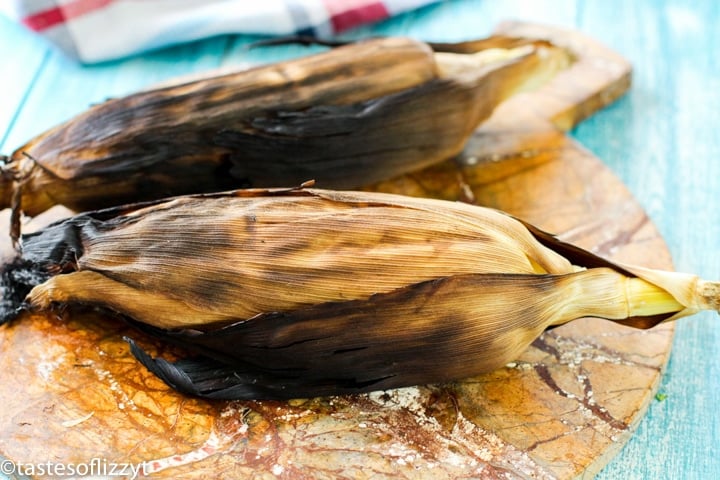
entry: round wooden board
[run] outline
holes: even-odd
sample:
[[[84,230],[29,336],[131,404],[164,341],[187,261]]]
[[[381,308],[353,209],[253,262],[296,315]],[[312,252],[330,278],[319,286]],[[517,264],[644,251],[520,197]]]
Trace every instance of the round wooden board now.
[[[130,464],[141,467],[139,478],[403,478],[569,478],[596,473],[627,439],[653,397],[670,350],[673,330],[668,324],[644,332],[597,319],[584,319],[545,333],[516,362],[489,374],[444,385],[422,386],[355,396],[277,401],[208,402],[176,394],[138,364],[130,354],[122,335],[132,336],[153,354],[170,358],[178,352],[137,333],[116,320],[88,314],[59,317],[31,316],[0,329],[0,402],[0,453],[14,462],[33,464],[95,465],[95,474],[107,474],[114,464]],[[603,164],[549,124],[547,118],[572,122],[586,114],[588,101],[597,101],[597,95],[578,98],[533,117],[533,98],[552,99],[546,92],[538,97],[521,97],[506,103],[474,137],[461,157],[427,170],[377,185],[372,189],[474,202],[502,209],[610,259],[667,269],[671,263],[665,244],[631,195]],[[623,90],[608,80],[604,86]]]
[[[567,478],[599,469],[627,438],[653,396],[670,348],[672,327],[664,326],[641,332],[598,319],[581,320],[544,334],[517,362],[490,374],[447,385],[423,386],[356,396],[277,402],[208,402],[179,396],[147,372],[131,357],[121,336],[132,335],[156,354],[171,355],[164,347],[112,320],[89,315],[60,318],[34,316],[0,329],[2,384],[0,388],[0,451],[9,459],[25,463],[61,462],[66,464],[89,463],[95,457],[109,462],[143,464],[146,473],[162,478],[245,478],[277,475],[286,478],[364,478],[376,474],[406,478],[502,477]],[[497,149],[505,142],[499,137],[489,157],[471,147],[462,159],[376,187],[404,193],[468,199],[508,211],[604,256],[655,267],[670,267],[670,259],[660,236],[621,183],[598,161],[559,132],[528,135],[526,146],[511,153]]]

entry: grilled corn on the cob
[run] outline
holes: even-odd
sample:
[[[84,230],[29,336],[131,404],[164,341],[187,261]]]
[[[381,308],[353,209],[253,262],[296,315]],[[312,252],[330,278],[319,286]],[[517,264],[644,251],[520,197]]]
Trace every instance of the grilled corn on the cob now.
[[[500,212],[466,204],[385,194],[300,189],[292,190],[250,190],[185,197],[82,214],[23,237],[23,254],[2,270],[4,293],[0,321],[10,321],[24,309],[43,310],[59,305],[90,305],[120,315],[141,329],[194,350],[203,358],[172,363],[148,357],[134,342],[131,349],[146,366],[179,391],[214,398],[282,398],[354,392],[457,379],[492,370],[516,358],[545,329],[586,316],[600,317],[644,328],[703,310],[720,308],[720,285],[689,275],[614,264]]]
[[[452,45],[442,47],[446,52],[435,52],[425,43],[403,38],[386,38],[353,44],[308,57],[244,71],[205,78],[137,93],[102,103],[27,142],[8,157],[0,158],[0,208],[14,207],[16,235],[20,210],[31,217],[58,203],[78,212],[180,194],[220,191],[233,188],[296,185],[312,177],[326,188],[354,188],[424,167],[457,154],[477,125],[487,118],[498,103],[520,89],[543,82],[571,61],[566,51],[541,41],[492,37],[463,49],[474,53],[452,53]]]

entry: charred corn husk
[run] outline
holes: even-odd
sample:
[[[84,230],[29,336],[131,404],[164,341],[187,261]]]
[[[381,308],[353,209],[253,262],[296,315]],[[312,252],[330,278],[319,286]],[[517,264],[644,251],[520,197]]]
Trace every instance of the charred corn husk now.
[[[495,369],[516,358],[545,329],[590,315],[644,328],[703,310],[720,308],[720,285],[690,275],[614,264],[495,210],[459,203],[384,194],[300,189],[296,190],[250,190],[185,197],[82,214],[23,237],[23,253],[2,271],[4,295],[0,319],[10,321],[26,310],[46,310],[57,306],[90,305],[121,316],[138,328],[193,350],[202,357],[173,363],[150,357],[133,342],[131,351],[148,368],[181,392],[213,398],[284,398],[357,392],[458,379]]]
[[[79,212],[179,194],[220,191],[234,188],[295,185],[312,178],[325,188],[354,188],[426,166],[459,153],[472,131],[507,96],[547,80],[570,61],[567,52],[542,41],[490,37],[469,53],[435,52],[425,43],[403,38],[386,38],[348,45],[324,53],[241,72],[212,76],[109,100],[36,137],[0,161],[0,208],[11,207],[32,217],[57,203]]]

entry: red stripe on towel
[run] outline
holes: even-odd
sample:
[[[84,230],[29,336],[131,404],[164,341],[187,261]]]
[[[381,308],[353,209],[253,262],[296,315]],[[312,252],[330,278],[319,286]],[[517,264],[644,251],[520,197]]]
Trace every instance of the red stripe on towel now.
[[[383,2],[371,2],[360,0],[324,0],[324,3],[330,15],[330,20],[335,32],[340,32],[363,24],[375,22],[389,17],[390,15]]]
[[[79,17],[88,13],[102,8],[114,2],[116,0],[75,0],[64,5],[37,12],[22,19],[22,23],[32,30],[39,32],[51,28],[68,20]]]

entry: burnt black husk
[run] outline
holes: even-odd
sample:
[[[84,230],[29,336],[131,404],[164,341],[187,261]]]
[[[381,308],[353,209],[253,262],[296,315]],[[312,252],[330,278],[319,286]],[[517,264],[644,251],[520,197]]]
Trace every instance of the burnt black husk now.
[[[51,225],[39,232],[23,235],[22,240],[22,253],[7,263],[0,267],[0,288],[2,296],[0,300],[0,325],[9,322],[18,316],[25,308],[25,298],[34,287],[45,282],[55,274],[75,269],[75,259],[82,255],[82,247],[79,233],[82,225],[92,222],[92,218],[84,216],[79,216],[67,221],[61,221]]]
[[[193,324],[193,328],[184,328],[180,320],[171,328],[160,328],[143,322],[142,318],[127,318],[105,296],[86,304],[76,299],[68,300],[68,306],[91,306],[123,318],[137,329],[166,342],[181,346],[196,356],[174,362],[148,355],[130,340],[131,351],[143,365],[173,388],[185,394],[213,399],[280,399],[356,393],[464,378],[477,373],[478,352],[500,352],[505,348],[494,344],[489,336],[478,334],[478,316],[468,314],[461,298],[473,298],[479,291],[492,296],[491,288],[506,291],[509,284],[537,289],[536,295],[545,294],[560,277],[501,273],[451,275],[415,283],[360,299],[321,302],[284,311],[267,311],[250,317],[234,318],[232,312],[219,323]],[[25,299],[32,289],[53,277],[79,269],[78,260],[91,254],[93,248],[84,249],[83,242],[96,241],[119,226],[180,205],[190,206],[190,212],[201,212],[209,207],[202,202],[215,198],[320,195],[335,199],[331,193],[299,189],[228,192],[184,197],[175,201],[159,201],[117,207],[85,213],[50,225],[40,232],[22,235],[22,255],[0,268],[0,325],[16,318],[26,306]],[[591,253],[560,241],[551,235],[526,225],[537,240],[580,266],[622,269]],[[232,259],[233,249],[244,248],[238,237],[222,233],[222,228],[214,228],[212,245],[176,251],[179,256],[200,255],[214,245],[228,246],[228,259]],[[518,325],[508,318],[542,318],[521,301],[518,308],[503,315],[503,322],[493,322],[493,333],[501,338]],[[192,278],[194,270],[188,268],[178,276],[180,289],[213,300],[214,282],[207,288]],[[183,223],[164,230],[164,240],[184,235],[193,238],[191,225]],[[433,322],[414,321],[422,308],[430,308],[434,315]],[[641,328],[647,328],[665,319],[666,315],[642,320]],[[116,250],[137,252],[115,239]],[[156,222],[148,230],[147,235],[156,235],[159,226]],[[244,295],[241,287],[230,295]],[[91,270],[92,266],[81,261],[84,269]],[[178,309],[173,315],[184,315],[184,309]],[[538,336],[544,326],[537,324]],[[149,310],[148,318],[157,313]]]
[[[44,282],[52,276],[42,267],[36,263],[19,258],[15,258],[12,262],[2,266],[0,270],[0,289],[2,295],[0,299],[0,325],[4,324],[16,318],[24,310],[24,299],[33,287]]]

